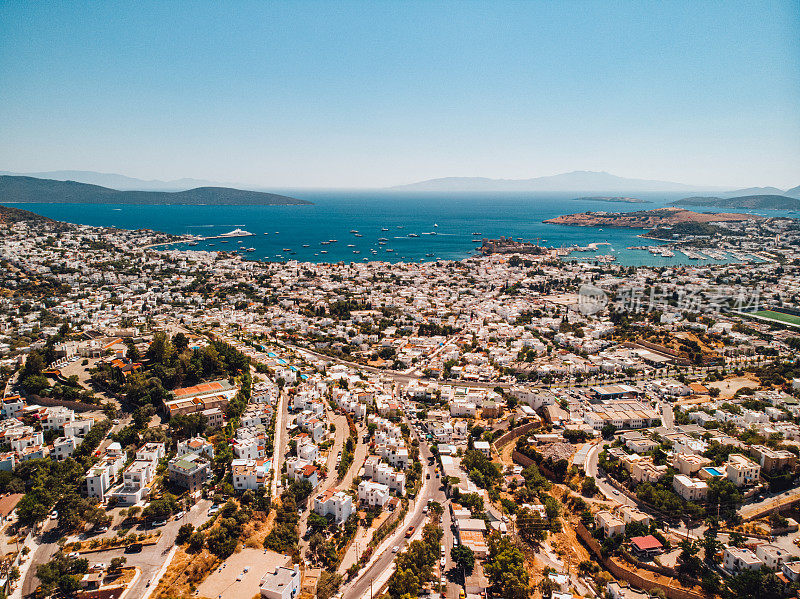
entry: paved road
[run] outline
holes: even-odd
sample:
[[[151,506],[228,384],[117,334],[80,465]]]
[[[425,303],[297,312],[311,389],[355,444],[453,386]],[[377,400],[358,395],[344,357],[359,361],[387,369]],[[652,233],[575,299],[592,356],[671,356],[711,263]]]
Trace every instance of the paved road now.
[[[52,557],[61,548],[56,542],[62,537],[61,532],[56,529],[54,521],[48,520],[44,525],[44,529],[38,541],[40,544],[31,557],[31,564],[22,583],[22,596],[26,597],[32,594],[39,585],[39,581],[35,574],[38,565],[48,562]]]
[[[487,388],[493,389],[498,386],[503,387],[509,387],[510,383],[470,381],[462,380],[448,380],[426,379],[418,375],[386,369],[382,369],[363,365],[319,353],[309,349],[289,344],[286,344],[287,347],[301,354],[307,354],[314,358],[323,360],[336,362],[350,367],[356,369],[381,375],[401,383],[407,383],[412,381],[435,382],[445,385],[456,385],[462,387]]]
[[[278,399],[275,411],[276,417],[275,426],[273,459],[272,463],[274,476],[271,485],[271,497],[277,498],[277,484],[280,478],[285,451],[287,444],[287,436],[286,423],[288,419],[288,397],[281,391],[278,396]]]
[[[599,489],[606,498],[617,503],[624,504],[628,503],[633,504],[634,502],[606,481],[606,474],[600,475],[598,463],[599,459],[599,454],[607,443],[601,440],[591,448],[587,454],[586,463],[586,474],[594,478]]]
[[[189,522],[197,527],[204,523],[208,518],[207,511],[212,504],[211,500],[201,500],[180,519],[171,519],[161,530],[162,534],[157,544],[144,547],[140,553],[124,553],[123,548],[87,554],[83,556],[89,560],[89,564],[102,563],[108,564],[112,558],[122,556],[127,559],[126,565],[138,567],[141,572],[141,577],[125,597],[129,599],[138,599],[144,595],[147,590],[147,582],[152,579],[163,565],[168,553],[173,546],[179,527]]]

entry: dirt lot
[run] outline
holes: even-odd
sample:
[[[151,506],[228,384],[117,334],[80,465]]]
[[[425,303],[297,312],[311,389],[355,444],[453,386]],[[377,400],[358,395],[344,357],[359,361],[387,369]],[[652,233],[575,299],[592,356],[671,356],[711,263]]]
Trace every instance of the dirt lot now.
[[[709,388],[716,388],[720,389],[719,399],[731,399],[739,389],[746,387],[757,389],[760,385],[757,379],[745,377],[736,377],[723,380],[718,382],[708,383],[705,386]]]
[[[268,572],[272,572],[276,567],[289,565],[290,560],[288,556],[258,549],[244,548],[241,552],[233,555],[226,560],[223,565],[215,570],[198,588],[199,597],[230,599],[246,599],[259,594],[259,588],[262,577]],[[244,574],[241,582],[235,579],[242,573],[245,567],[249,568],[248,572]]]

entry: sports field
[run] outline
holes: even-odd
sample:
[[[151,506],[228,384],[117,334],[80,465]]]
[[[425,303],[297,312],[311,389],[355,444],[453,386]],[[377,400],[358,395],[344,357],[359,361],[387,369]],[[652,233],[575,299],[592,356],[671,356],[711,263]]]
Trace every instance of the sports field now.
[[[800,326],[800,317],[793,315],[770,310],[765,310],[761,311],[753,312],[752,315],[793,325]]]

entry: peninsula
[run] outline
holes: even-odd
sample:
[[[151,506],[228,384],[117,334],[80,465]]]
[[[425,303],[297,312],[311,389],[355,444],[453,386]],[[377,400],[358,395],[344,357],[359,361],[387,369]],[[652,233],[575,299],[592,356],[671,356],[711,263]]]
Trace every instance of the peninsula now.
[[[690,197],[678,201],[675,205],[702,206],[717,207],[722,208],[745,209],[784,210],[795,210],[800,209],[800,199],[789,197],[784,195],[766,194],[760,194],[756,195],[748,195],[726,198],[712,196]]]
[[[310,205],[309,201],[276,194],[222,187],[200,187],[184,191],[172,192],[146,191],[122,191],[100,186],[70,181],[62,181],[19,176],[0,176],[0,202],[9,203],[75,203],[100,204],[178,205]]]
[[[639,211],[615,213],[611,212],[589,212],[566,215],[544,220],[545,223],[577,226],[594,227],[639,228],[651,229],[661,226],[669,226],[684,223],[734,222],[748,220],[762,220],[763,217],[747,214],[725,213],[699,213],[680,208],[666,207],[645,211]]]

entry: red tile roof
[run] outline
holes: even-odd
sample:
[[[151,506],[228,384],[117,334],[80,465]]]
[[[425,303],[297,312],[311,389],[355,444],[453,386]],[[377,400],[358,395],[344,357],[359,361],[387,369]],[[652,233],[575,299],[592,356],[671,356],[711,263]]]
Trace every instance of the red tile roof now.
[[[643,551],[654,549],[662,549],[662,544],[658,539],[652,535],[636,537],[631,538],[631,542],[638,550]]]

